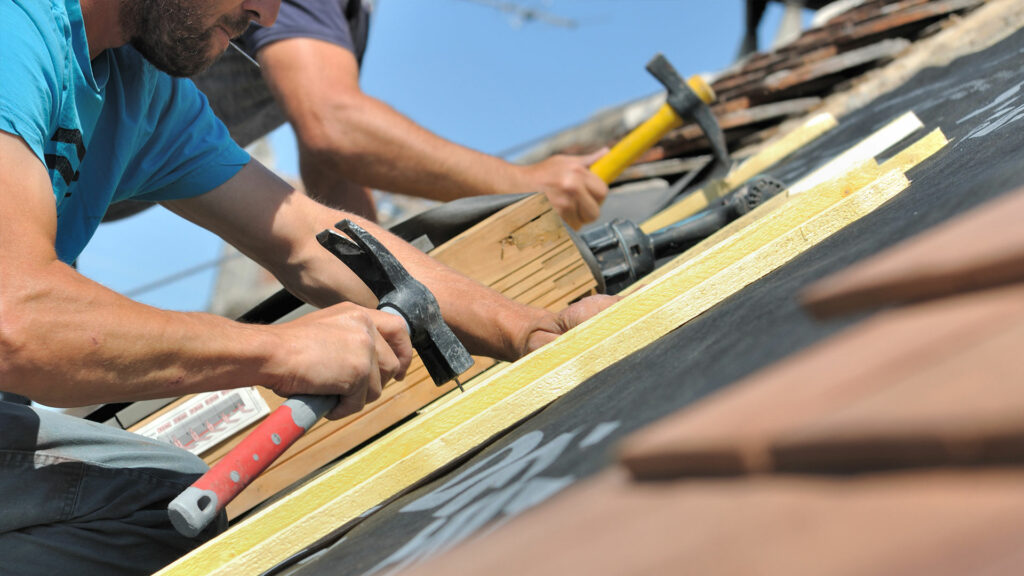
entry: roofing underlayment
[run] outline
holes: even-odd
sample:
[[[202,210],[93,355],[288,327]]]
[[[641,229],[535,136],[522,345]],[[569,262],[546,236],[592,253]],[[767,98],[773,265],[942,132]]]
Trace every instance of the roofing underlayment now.
[[[1017,357],[1024,319],[1024,127],[1024,6],[1014,0],[866,2],[773,54],[757,55],[716,80],[717,114],[734,151],[733,186],[760,172],[787,182],[789,190],[664,265],[633,287],[622,301],[535,354],[476,376],[464,394],[447,395],[236,522],[229,531],[167,568],[160,574],[299,574],[305,576],[390,574],[885,573],[975,574],[1014,571],[1024,560],[1019,543],[1024,535],[1024,396],[1017,385],[1024,370]],[[670,183],[703,164],[701,135],[684,126],[658,144],[627,180],[666,179],[644,189],[621,188],[608,204],[633,207],[632,193],[654,207],[666,200]],[[680,219],[699,189],[659,217]],[[615,140],[607,135],[560,146],[579,150]]]

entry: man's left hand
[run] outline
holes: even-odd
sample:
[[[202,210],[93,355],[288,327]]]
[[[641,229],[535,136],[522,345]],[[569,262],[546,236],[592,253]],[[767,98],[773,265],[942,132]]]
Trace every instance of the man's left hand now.
[[[528,337],[526,344],[528,353],[541,347],[556,339],[560,335],[577,326],[623,298],[619,296],[603,295],[599,294],[585,298],[569,306],[556,315],[551,316],[548,320],[535,327]]]

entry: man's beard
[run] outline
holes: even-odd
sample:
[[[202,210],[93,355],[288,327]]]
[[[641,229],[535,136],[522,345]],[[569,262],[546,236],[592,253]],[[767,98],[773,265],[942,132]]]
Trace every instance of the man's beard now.
[[[130,44],[157,68],[173,76],[190,77],[204,70],[220,56],[212,51],[212,40],[219,26],[231,33],[240,33],[248,26],[249,18],[247,14],[239,18],[223,17],[214,25],[204,27],[205,14],[196,7],[201,3],[191,0],[121,0],[121,27],[128,33]]]

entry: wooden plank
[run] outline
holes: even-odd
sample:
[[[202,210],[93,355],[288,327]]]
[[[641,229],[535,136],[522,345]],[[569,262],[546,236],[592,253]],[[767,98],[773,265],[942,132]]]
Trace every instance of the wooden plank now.
[[[891,59],[911,45],[909,41],[904,39],[886,39],[877,43],[858,49],[846,52],[824,60],[804,65],[794,69],[774,73],[764,79],[764,87],[770,92],[780,93],[798,90],[802,85],[806,85],[837,74],[883,60]]]
[[[832,178],[835,173],[842,171],[846,168],[860,163],[867,159],[876,157],[925,126],[913,112],[907,112],[898,117],[852,147],[803,178],[789,188],[789,195],[795,196],[807,191]]]
[[[836,56],[839,52],[838,47],[833,45],[819,47],[814,47],[806,51],[788,51],[779,54],[777,59],[755,69],[744,68],[742,75],[728,78],[723,84],[727,87],[723,88],[716,82],[713,87],[720,99],[745,99],[752,104],[773,98],[765,91],[764,80],[769,74],[810,65],[816,62]]]
[[[834,33],[845,29],[849,29],[884,15],[904,10],[919,5],[928,3],[935,0],[871,0],[854,7],[831,19],[826,25],[831,27]]]
[[[562,221],[555,216],[543,195],[538,194],[527,198],[495,214],[431,252],[431,256],[485,284],[489,285],[515,268],[516,262],[528,262],[569,237]]]
[[[790,44],[770,53],[763,53],[746,60],[741,67],[719,77],[711,85],[720,100],[731,98],[747,89],[760,83],[770,73],[785,69],[792,68],[834,56],[838,53],[838,47],[833,44],[829,44],[822,46],[813,46],[801,47]]]
[[[792,209],[789,220],[776,219],[776,226],[718,253],[709,253],[679,273],[663,277],[562,336],[558,341],[488,375],[463,395],[450,396],[443,405],[400,426],[285,497],[249,517],[225,533],[159,572],[164,575],[259,573],[375,505],[391,497],[577,386],[580,382],[700,314],[882,204],[908,185],[903,175],[893,172],[861,191],[824,207],[815,203],[811,194],[801,204],[811,215]]]
[[[932,2],[922,3],[905,9],[882,14],[838,35],[835,39],[836,44],[847,44],[866,43],[885,36],[910,35],[932,23],[951,14],[975,8],[983,4],[985,0],[933,0]]]
[[[661,478],[688,475],[760,473],[777,469],[772,446],[816,419],[841,410],[862,399],[884,392],[890,385],[947,356],[955,356],[974,338],[987,336],[1011,320],[1024,320],[1024,285],[979,297],[961,297],[893,311],[873,318],[747,378],[625,441],[621,459],[636,478]]]
[[[901,304],[1014,282],[1024,281],[1024,225],[1024,188],[1009,195],[987,203],[966,214],[906,241],[878,255],[815,283],[803,293],[802,300],[806,308],[819,317],[828,317],[897,304]]]
[[[706,208],[712,203],[754,176],[761,173],[836,126],[836,120],[831,114],[823,114],[812,117],[805,123],[747,160],[731,171],[719,185],[713,184],[695,192],[645,221],[641,227],[643,231],[650,233],[689,217]]]
[[[719,95],[715,103],[711,105],[712,113],[717,117],[721,116],[728,113],[749,108],[751,104],[748,98],[738,98],[729,99],[723,98]]]
[[[724,131],[729,131],[793,116],[805,114],[820,104],[820,98],[812,97],[774,102],[737,111],[724,115],[718,119],[719,127]],[[672,131],[659,141],[659,145],[665,149],[665,153],[670,156],[676,154],[685,143],[696,141],[707,141],[702,128],[696,124],[690,123]]]
[[[928,4],[930,0],[901,0],[896,2],[873,3],[850,10],[829,22],[824,26],[808,31],[790,45],[792,49],[807,49],[811,46],[817,46],[823,43],[839,44],[838,39],[852,30],[863,29],[869,26],[875,33],[882,33],[898,26],[890,20],[886,20],[886,16],[891,18],[893,14],[899,14],[922,4]]]
[[[574,244],[569,239],[552,245],[545,252],[541,253],[524,265],[495,280],[491,285],[492,288],[505,293],[524,283],[532,283],[532,278],[546,268],[546,262],[566,252],[575,250]]]

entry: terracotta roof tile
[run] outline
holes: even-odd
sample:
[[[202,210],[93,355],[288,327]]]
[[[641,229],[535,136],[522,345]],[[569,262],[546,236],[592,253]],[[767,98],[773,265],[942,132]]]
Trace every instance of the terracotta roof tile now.
[[[995,286],[1015,281],[1024,281],[1024,228],[1020,224],[1024,219],[1024,188],[1005,197],[987,204],[815,284],[805,291],[803,299],[806,307],[819,316],[830,316]]]
[[[611,471],[490,533],[401,573],[407,576],[464,574],[517,575],[589,574],[607,576],[646,574],[757,574],[762,576],[804,574],[854,575],[871,574],[907,575],[986,574],[1013,572],[1024,560],[1024,552],[1019,544],[1024,535],[1024,472],[1017,470],[989,470],[978,472],[943,472],[846,477],[785,478],[771,477],[675,482],[637,483]]]
[[[922,386],[915,380],[923,371],[931,376],[929,383],[947,394],[970,394],[972,379],[962,380],[964,366],[975,371],[975,381],[991,382],[992,392],[1007,393],[1015,380],[997,365],[976,362],[994,354],[1007,353],[1004,334],[1019,334],[1024,327],[1024,284],[952,298],[883,314],[767,369],[635,435],[624,444],[621,460],[637,478],[660,478],[687,475],[730,474],[787,470],[788,464],[801,470],[911,465],[959,460],[984,460],[983,453],[953,455],[950,450],[966,450],[976,441],[975,449],[984,452],[986,443],[998,441],[1007,431],[996,426],[986,432],[991,415],[982,404],[945,405],[952,410],[963,409],[962,418],[945,428],[942,420],[927,416],[942,407],[922,407],[918,427],[899,428],[899,413],[914,414],[914,399],[896,391],[901,385]],[[874,462],[861,450],[827,452],[826,441],[842,442],[843,436],[862,442],[925,443],[920,438],[931,438],[935,443],[964,441],[964,445],[939,448],[939,453],[911,457],[896,446],[883,462]],[[892,393],[906,401],[875,415],[889,423],[873,421],[870,407],[884,408],[869,399]],[[852,424],[841,415],[849,410],[854,414]],[[1012,393],[1005,395],[1008,406],[1015,406]],[[786,448],[781,461],[776,446]],[[936,364],[947,369],[934,371]]]

